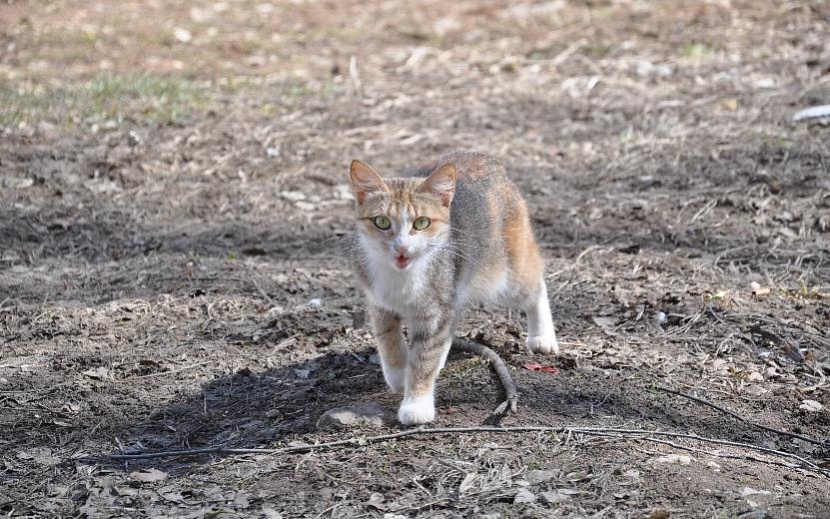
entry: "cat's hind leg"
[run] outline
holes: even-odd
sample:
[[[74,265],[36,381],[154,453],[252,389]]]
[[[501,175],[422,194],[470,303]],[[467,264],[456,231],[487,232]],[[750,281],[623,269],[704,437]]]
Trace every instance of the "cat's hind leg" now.
[[[397,393],[404,392],[406,384],[406,369],[408,361],[408,351],[402,334],[400,317],[387,311],[376,308],[369,308],[373,333],[377,341],[377,347],[385,380],[390,388]]]
[[[555,333],[546,286],[543,277],[544,265],[535,239],[532,232],[526,205],[516,194],[513,210],[506,216],[504,223],[504,237],[509,263],[512,299],[520,304],[528,318],[528,332],[527,347],[531,352],[548,353],[558,353],[559,349]]]
[[[528,322],[528,330],[527,347],[532,352],[559,354],[559,349],[551,313],[545,281],[540,274],[538,287],[528,299],[525,309]]]

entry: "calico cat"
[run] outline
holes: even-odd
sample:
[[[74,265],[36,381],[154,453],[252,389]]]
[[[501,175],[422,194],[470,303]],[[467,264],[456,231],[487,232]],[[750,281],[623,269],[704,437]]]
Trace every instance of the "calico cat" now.
[[[356,160],[351,163],[350,176],[356,203],[356,223],[354,267],[366,293],[371,326],[377,341],[384,377],[390,388],[404,395],[398,416],[404,425],[428,423],[435,418],[434,393],[435,381],[446,360],[454,335],[455,326],[466,307],[478,302],[494,302],[512,305],[525,311],[528,319],[527,346],[531,352],[558,353],[558,347],[543,275],[543,263],[531,229],[527,207],[515,185],[508,179],[504,168],[495,158],[480,153],[458,152],[442,156],[429,166],[405,171],[401,177],[382,179],[370,166]],[[406,344],[402,331],[405,324],[410,344]]]

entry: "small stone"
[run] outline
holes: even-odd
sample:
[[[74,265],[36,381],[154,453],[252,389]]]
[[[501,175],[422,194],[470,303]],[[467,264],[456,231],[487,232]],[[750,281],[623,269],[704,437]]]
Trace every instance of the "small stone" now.
[[[192,41],[192,36],[191,32],[184,28],[176,27],[173,32],[174,38],[178,41],[182,43],[188,43]]]
[[[149,483],[162,481],[168,478],[168,474],[167,473],[154,468],[148,468],[135,471],[130,473],[130,477],[140,482]]]
[[[686,455],[671,454],[652,458],[650,461],[653,463],[662,463],[675,464],[687,466],[691,464],[691,457]]]
[[[764,378],[762,374],[756,371],[751,371],[746,375],[745,380],[748,382],[763,382]]]
[[[561,472],[557,470],[530,470],[525,474],[525,478],[531,485],[535,485],[547,482],[559,476]]]
[[[384,410],[378,406],[373,404],[359,405],[342,407],[329,410],[320,417],[317,423],[317,429],[349,427],[382,427],[389,420]]]
[[[771,290],[769,287],[762,287],[758,282],[752,281],[750,284],[752,294],[758,296],[762,296],[770,294]]]
[[[663,509],[654,509],[648,517],[651,519],[668,519],[671,517],[671,513],[667,510]]]
[[[720,472],[721,470],[721,466],[717,463],[713,461],[709,461],[706,465],[710,469],[715,472]]]
[[[757,490],[747,486],[741,489],[740,493],[741,497],[745,498],[749,496],[756,495],[768,495],[772,492],[765,490]]]
[[[142,139],[138,133],[132,130],[127,134],[127,141],[128,145],[133,147],[137,146],[142,143]]]
[[[771,89],[776,87],[775,79],[770,77],[760,78],[754,81],[754,87],[758,89]]]
[[[536,502],[537,498],[535,494],[525,489],[521,489],[515,494],[514,499],[514,504],[523,504],[532,503]]]

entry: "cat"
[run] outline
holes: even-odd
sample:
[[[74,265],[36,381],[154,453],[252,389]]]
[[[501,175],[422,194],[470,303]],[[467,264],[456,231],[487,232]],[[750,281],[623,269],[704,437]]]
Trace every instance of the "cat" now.
[[[435,419],[434,395],[435,381],[450,351],[456,324],[463,311],[472,304],[484,302],[507,304],[525,311],[528,321],[527,346],[531,352],[559,353],[543,272],[543,263],[531,228],[527,207],[517,188],[508,178],[504,167],[494,157],[474,152],[456,152],[442,156],[430,165],[404,171],[400,177],[384,179],[365,163],[355,160],[351,163],[350,174],[356,209],[355,252],[352,258],[354,269],[366,295],[370,324],[377,342],[384,378],[391,389],[404,395],[397,415],[403,425],[425,424]],[[402,331],[405,324],[410,344],[406,344]]]

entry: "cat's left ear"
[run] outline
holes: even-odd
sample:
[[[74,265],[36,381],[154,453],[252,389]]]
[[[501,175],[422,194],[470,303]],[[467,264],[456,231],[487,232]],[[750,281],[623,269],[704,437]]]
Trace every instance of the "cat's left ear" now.
[[[420,193],[429,193],[440,197],[444,206],[449,207],[453,198],[455,191],[457,172],[454,164],[448,163],[435,170],[424,182],[417,191]]]
[[[368,165],[358,160],[353,160],[350,169],[350,175],[355,197],[358,203],[362,204],[367,196],[373,193],[382,192],[388,192],[389,190],[382,178]]]

